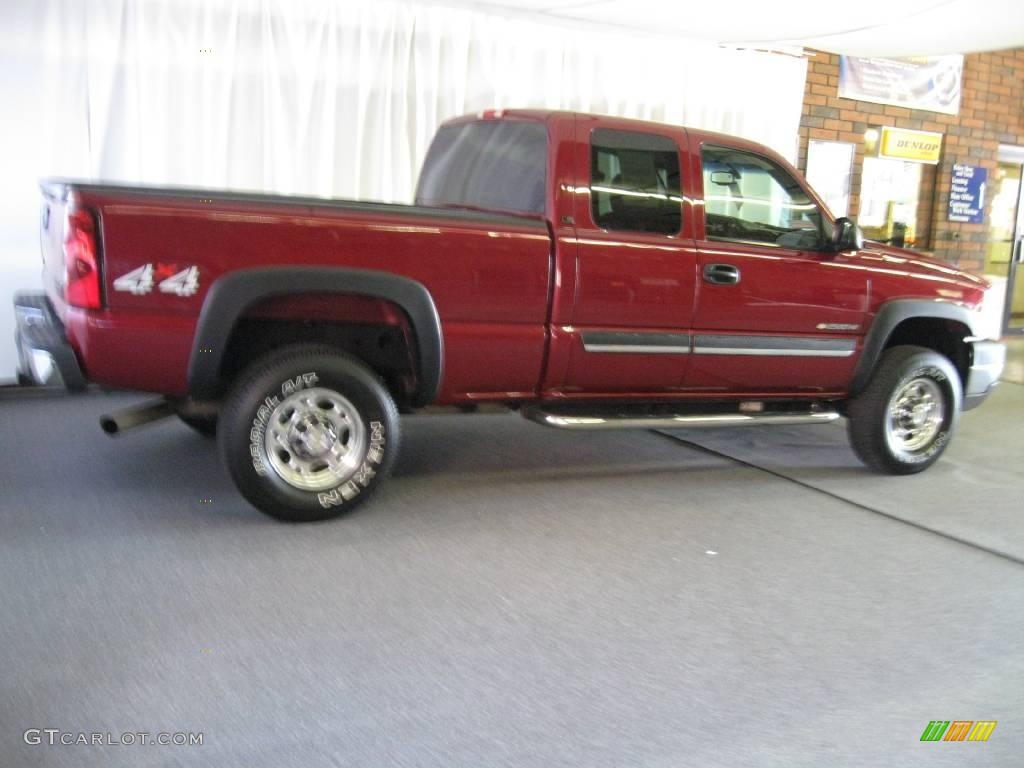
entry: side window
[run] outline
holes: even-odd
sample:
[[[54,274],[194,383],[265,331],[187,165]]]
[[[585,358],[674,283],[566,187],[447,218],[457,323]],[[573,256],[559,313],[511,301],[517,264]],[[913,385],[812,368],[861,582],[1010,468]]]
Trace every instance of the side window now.
[[[825,221],[818,207],[789,173],[773,161],[756,154],[724,147],[704,146],[701,150],[707,239],[751,242],[801,250],[821,250],[825,241]]]
[[[657,233],[667,235],[678,234],[681,228],[681,197],[679,156],[675,141],[667,137],[642,133],[597,129],[591,135],[591,203],[594,222],[603,229]]]

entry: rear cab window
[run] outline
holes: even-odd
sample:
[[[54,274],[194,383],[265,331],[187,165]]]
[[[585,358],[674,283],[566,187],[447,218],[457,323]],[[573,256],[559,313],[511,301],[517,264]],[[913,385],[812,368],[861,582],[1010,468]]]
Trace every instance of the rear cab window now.
[[[520,214],[543,215],[545,211],[547,180],[548,138],[547,126],[543,122],[523,120],[483,120],[445,125],[440,128],[428,150],[418,184],[415,203],[422,206],[481,209]]]
[[[679,152],[676,142],[667,136],[609,129],[595,129],[591,135],[591,213],[594,223],[600,228],[612,231],[645,232],[666,235],[680,234],[682,223],[682,202]]]
[[[801,250],[822,250],[827,242],[831,224],[794,176],[772,159],[752,152],[723,146],[703,145],[701,152],[706,238],[713,241],[730,241]]]

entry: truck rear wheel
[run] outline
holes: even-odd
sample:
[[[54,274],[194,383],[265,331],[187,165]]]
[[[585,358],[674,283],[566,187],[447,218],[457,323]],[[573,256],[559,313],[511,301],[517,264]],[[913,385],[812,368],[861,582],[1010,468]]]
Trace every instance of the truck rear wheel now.
[[[366,500],[389,473],[399,446],[398,412],[390,395],[377,376],[360,361],[333,348],[319,345],[297,345],[274,352],[251,365],[237,380],[227,398],[219,419],[218,436],[222,457],[238,489],[248,501],[267,514],[285,521],[304,522],[336,517]]]
[[[848,435],[855,453],[868,466],[876,470],[893,474],[910,474],[923,471],[937,460],[950,441],[959,416],[962,398],[962,387],[958,373],[946,357],[930,349],[914,346],[897,346],[885,351],[867,388],[848,404]]]
[[[217,426],[217,417],[212,417],[190,416],[179,413],[178,418],[185,424],[204,437],[213,438],[216,436]]]

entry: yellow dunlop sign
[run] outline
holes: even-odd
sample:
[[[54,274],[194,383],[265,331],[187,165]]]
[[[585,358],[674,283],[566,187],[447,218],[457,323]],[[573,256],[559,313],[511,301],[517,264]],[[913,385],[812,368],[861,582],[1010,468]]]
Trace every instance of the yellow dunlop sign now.
[[[939,133],[888,127],[882,127],[881,139],[879,147],[879,155],[884,157],[931,164],[939,163],[943,135]]]

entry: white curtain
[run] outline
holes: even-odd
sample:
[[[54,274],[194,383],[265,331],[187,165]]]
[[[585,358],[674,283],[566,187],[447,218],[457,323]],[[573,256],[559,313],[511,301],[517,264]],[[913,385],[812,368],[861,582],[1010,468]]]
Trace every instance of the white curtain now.
[[[372,0],[43,0],[22,3],[0,0],[0,103],[6,104],[0,151],[5,178],[0,188],[0,285],[37,286],[37,178],[49,175],[393,201],[410,201],[419,166],[436,126],[447,117],[493,107],[544,107],[599,112],[696,126],[742,135],[770,145],[791,158],[794,154],[805,79],[803,59],[758,52],[729,50],[658,36],[643,36],[596,27],[575,28],[559,23],[421,3]],[[13,367],[4,353],[10,335],[0,322],[0,378]]]

